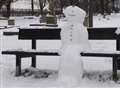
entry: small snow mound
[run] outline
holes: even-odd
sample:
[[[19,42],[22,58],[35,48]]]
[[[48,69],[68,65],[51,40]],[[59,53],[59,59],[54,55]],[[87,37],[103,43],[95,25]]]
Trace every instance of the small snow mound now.
[[[120,28],[119,26],[115,32],[118,36],[120,33]]]

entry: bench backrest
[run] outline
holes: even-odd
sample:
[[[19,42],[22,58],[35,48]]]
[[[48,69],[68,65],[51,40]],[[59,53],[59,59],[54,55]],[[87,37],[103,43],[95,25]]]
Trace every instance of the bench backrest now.
[[[29,40],[34,39],[47,40],[56,40],[60,39],[60,33],[61,29],[59,28],[29,28],[31,29],[25,28],[20,28],[19,33],[19,39],[29,39],[27,40],[31,39]]]
[[[89,39],[94,40],[114,40],[115,39],[116,41],[117,34],[116,36],[115,32],[117,28],[88,28]]]
[[[18,28],[20,29],[19,34],[19,39],[60,39],[60,33],[61,29],[59,28]],[[109,40],[116,39],[116,35],[115,32],[117,28],[89,28],[87,29],[89,34],[89,39],[96,40],[94,39],[101,40],[106,40],[104,39]]]
[[[37,39],[44,40],[56,40],[60,39],[60,33],[61,29],[59,28],[55,28],[55,27],[53,28],[20,28],[19,33],[19,39],[28,40],[34,39],[37,40]],[[117,28],[88,28],[87,31],[88,29],[89,39],[92,40],[117,40],[116,45],[116,50],[120,50],[120,36],[116,35],[115,32]]]
[[[19,34],[19,39],[60,39],[60,33],[61,29],[59,28],[18,28],[20,29]],[[88,29],[89,39],[96,40],[94,39],[101,40],[109,40],[116,39],[116,35],[115,32],[117,28],[88,28],[87,31]]]

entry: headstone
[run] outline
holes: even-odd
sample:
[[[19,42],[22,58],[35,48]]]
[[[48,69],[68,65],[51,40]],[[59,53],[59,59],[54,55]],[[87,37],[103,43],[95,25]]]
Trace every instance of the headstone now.
[[[40,18],[40,23],[46,23],[46,15],[42,15]]]
[[[8,25],[15,25],[15,20],[13,19],[8,19]]]
[[[57,20],[55,16],[53,15],[47,15],[46,18],[46,23],[49,24],[57,24]]]

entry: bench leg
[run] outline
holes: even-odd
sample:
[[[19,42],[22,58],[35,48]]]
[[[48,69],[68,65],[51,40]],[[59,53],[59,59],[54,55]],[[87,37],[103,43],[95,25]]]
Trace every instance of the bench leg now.
[[[117,57],[113,57],[113,79],[116,83],[117,79]]]
[[[31,65],[32,67],[36,67],[36,56],[32,56],[32,60]]]
[[[34,56],[36,55],[32,56],[32,61],[31,65],[32,67],[36,67],[36,56]],[[32,39],[32,49],[36,49],[36,39]]]
[[[21,57],[18,55],[16,55],[16,72],[15,76],[20,76],[21,74]]]

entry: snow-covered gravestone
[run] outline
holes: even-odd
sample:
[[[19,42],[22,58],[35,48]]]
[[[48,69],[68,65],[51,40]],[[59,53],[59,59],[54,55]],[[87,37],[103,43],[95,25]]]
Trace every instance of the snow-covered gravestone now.
[[[60,60],[59,71],[59,75],[58,79],[60,83],[61,82],[68,86],[76,85],[79,84],[81,79],[82,79],[83,73],[83,63],[81,55],[80,57],[80,52],[90,49],[89,44],[88,38],[88,34],[87,30],[84,26],[83,24],[85,16],[86,16],[86,12],[80,8],[76,6],[67,6],[69,7],[65,8],[63,12],[67,20],[67,22],[60,28],[62,29],[61,32],[61,37],[62,45],[60,51],[61,56]]]

